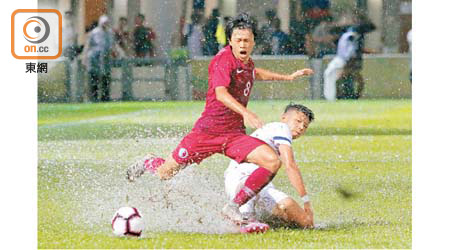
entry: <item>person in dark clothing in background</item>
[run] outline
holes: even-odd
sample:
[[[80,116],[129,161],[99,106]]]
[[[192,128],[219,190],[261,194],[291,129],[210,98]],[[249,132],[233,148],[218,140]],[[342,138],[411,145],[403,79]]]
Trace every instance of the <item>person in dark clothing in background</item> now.
[[[127,22],[128,22],[126,17],[120,17],[119,20],[118,26],[114,31],[115,38],[117,43],[118,47],[121,51],[122,56],[129,56],[132,54],[131,51],[131,42],[130,35],[127,29]]]
[[[217,42],[216,35],[217,27],[219,23],[219,20],[220,14],[218,9],[213,9],[211,16],[208,18],[203,28],[203,33],[205,41],[204,43],[203,54],[206,55],[216,55],[219,50],[219,43]]]
[[[350,81],[357,82],[357,87],[356,92],[353,96],[349,96],[349,98],[354,99],[359,99],[362,95],[363,89],[364,91],[365,82],[361,74],[363,66],[362,53],[375,53],[375,51],[364,48],[365,38],[365,34],[369,33],[376,29],[376,27],[366,15],[362,13],[355,14],[355,24],[351,28],[353,31],[359,34],[357,41],[356,40],[357,46],[355,56],[350,59],[345,66],[343,72],[341,81]]]
[[[271,47],[272,40],[272,36],[275,30],[273,25],[273,21],[277,18],[275,10],[271,9],[270,9],[265,12],[267,23],[262,26],[260,34],[261,34],[259,42],[259,49],[261,54],[266,55],[271,55],[272,53],[272,45]]]
[[[287,54],[288,48],[288,35],[284,32],[281,29],[281,21],[279,18],[275,18],[272,22],[272,25],[274,29],[274,32],[272,33],[271,46],[271,54],[274,55],[283,55]]]
[[[155,50],[153,42],[156,38],[155,32],[149,27],[144,26],[145,17],[142,13],[136,16],[135,23],[135,28],[133,32],[134,43],[134,47],[136,56],[141,58],[151,56],[151,57],[155,56]]]

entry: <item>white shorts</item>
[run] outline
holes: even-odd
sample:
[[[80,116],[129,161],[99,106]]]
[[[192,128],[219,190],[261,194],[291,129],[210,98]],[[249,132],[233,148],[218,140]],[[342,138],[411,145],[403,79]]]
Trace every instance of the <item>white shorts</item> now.
[[[240,208],[241,213],[255,213],[258,215],[271,215],[274,207],[283,200],[290,197],[281,191],[276,189],[272,182],[271,182],[263,188],[258,194]],[[245,183],[245,182],[252,172],[258,168],[258,166],[252,163],[243,163],[239,164],[232,160],[229,165],[228,169],[226,170],[224,175],[225,179],[225,189],[227,196],[229,200],[233,200],[236,194],[241,190]]]
[[[330,62],[324,72],[324,96],[327,100],[331,101],[335,101],[336,99],[336,82],[339,78],[342,73],[343,69],[346,65],[346,61],[340,57],[336,56]]]

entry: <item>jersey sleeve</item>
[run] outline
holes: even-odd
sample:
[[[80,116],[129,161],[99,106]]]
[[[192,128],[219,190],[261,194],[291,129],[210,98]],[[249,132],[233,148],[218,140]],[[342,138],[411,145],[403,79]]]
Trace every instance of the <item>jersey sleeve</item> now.
[[[231,81],[232,65],[231,61],[227,59],[228,58],[224,56],[220,58],[212,65],[211,78],[211,84],[212,88],[215,88],[221,86],[227,87],[230,85]]]
[[[278,123],[274,126],[273,131],[273,140],[275,144],[275,145],[279,145],[283,144],[286,145],[291,146],[292,142],[292,135],[287,125],[283,123]]]

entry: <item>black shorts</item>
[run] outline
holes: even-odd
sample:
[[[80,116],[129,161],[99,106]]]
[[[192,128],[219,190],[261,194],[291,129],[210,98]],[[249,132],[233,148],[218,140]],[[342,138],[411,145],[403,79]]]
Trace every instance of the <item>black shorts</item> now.
[[[346,70],[353,71],[358,71],[362,70],[363,64],[362,58],[352,58],[346,63],[345,68]]]

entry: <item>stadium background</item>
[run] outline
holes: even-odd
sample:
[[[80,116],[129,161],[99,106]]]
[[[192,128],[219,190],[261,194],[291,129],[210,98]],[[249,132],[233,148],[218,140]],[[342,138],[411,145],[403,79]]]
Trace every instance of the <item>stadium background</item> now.
[[[234,16],[238,11],[248,11],[257,19],[260,24],[264,23],[264,12],[274,7],[281,22],[282,31],[288,32],[295,14],[301,11],[303,1],[285,0],[253,0],[249,1],[237,0],[210,0],[202,1],[186,0],[182,1],[96,0],[83,1],[75,0],[39,0],[39,8],[56,8],[62,13],[69,10],[73,12],[78,36],[78,44],[84,44],[86,37],[85,28],[94,22],[103,14],[108,14],[112,19],[112,27],[116,27],[119,17],[123,16],[129,18],[128,26],[132,28],[134,17],[137,13],[144,13],[149,26],[153,28],[157,35],[157,63],[147,67],[129,67],[125,73],[120,63],[113,68],[111,88],[111,100],[181,100],[202,99],[207,85],[207,66],[211,57],[196,57],[168,71],[166,62],[185,56],[184,51],[175,37],[179,28],[179,16],[184,15],[188,24],[195,2],[203,3],[203,12],[205,17],[209,16],[214,8],[218,8],[223,15]],[[366,81],[366,88],[362,98],[411,98],[411,86],[409,80],[409,62],[408,45],[405,34],[411,29],[411,1],[401,0],[341,0],[339,1],[329,1],[329,10],[337,21],[345,21],[352,10],[356,9],[367,14],[378,29],[366,35],[365,47],[377,51],[377,54],[365,55],[363,75]],[[79,56],[74,63],[70,63],[71,73],[65,70],[64,58],[54,61],[48,61],[49,73],[39,75],[38,84],[39,102],[81,102],[86,101],[87,77]],[[274,89],[274,83],[256,84],[251,97],[255,99],[277,99],[308,98],[312,97],[310,85],[307,80],[301,80],[294,83],[285,84],[286,87],[279,91]],[[297,67],[309,67],[308,57],[304,55],[286,56],[255,56],[256,65],[264,67],[270,64],[275,71],[288,72]],[[70,85],[70,97],[65,96],[66,85]],[[326,56],[324,66],[332,56]],[[124,89],[129,89],[127,94]]]

